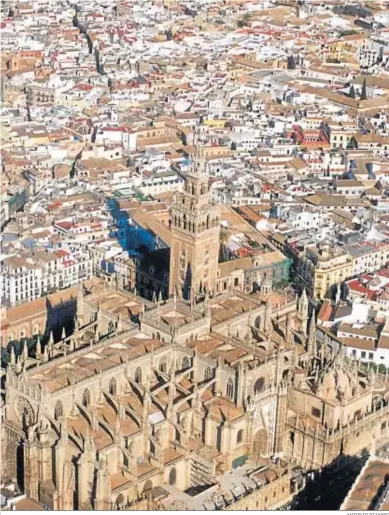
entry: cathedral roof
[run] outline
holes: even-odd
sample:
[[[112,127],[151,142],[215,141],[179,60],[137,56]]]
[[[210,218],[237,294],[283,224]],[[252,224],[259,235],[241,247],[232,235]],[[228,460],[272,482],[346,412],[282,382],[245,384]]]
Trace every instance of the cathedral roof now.
[[[81,350],[77,352],[50,362],[38,368],[31,369],[29,380],[33,385],[40,385],[45,392],[53,392],[69,386],[72,380],[78,382],[96,375],[96,370],[104,371],[122,363],[122,360],[131,359],[150,352],[158,348],[163,345],[161,341],[150,338],[144,338],[140,333],[137,337],[131,336],[127,336],[127,338],[115,339],[102,346],[92,348],[87,352]]]

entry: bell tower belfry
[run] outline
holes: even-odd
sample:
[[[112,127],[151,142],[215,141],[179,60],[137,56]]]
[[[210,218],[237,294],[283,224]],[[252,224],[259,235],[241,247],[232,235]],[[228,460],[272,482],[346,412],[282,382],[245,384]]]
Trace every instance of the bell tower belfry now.
[[[193,162],[190,170],[185,177],[184,191],[175,194],[171,211],[171,220],[172,240],[170,256],[169,293],[172,294],[176,291],[187,299],[201,292],[214,294],[216,290],[218,260],[220,243],[219,238],[220,229],[218,216],[214,205],[211,200],[209,188],[209,178],[206,168],[204,148],[196,144]]]

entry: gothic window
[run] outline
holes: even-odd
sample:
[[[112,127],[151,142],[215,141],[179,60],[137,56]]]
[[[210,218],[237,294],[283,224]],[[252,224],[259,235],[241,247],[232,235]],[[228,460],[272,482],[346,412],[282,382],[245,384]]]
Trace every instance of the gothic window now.
[[[204,380],[207,380],[212,379],[213,375],[212,369],[209,367],[205,370],[204,375]]]
[[[117,384],[115,378],[112,378],[109,385],[109,392],[111,395],[116,396],[117,392]]]
[[[208,214],[206,221],[206,228],[209,229],[210,227],[210,217]]]
[[[263,456],[267,455],[268,449],[268,435],[267,431],[263,428],[258,431],[255,435],[253,440],[252,451],[253,460],[257,461]]]
[[[39,325],[34,325],[33,329],[33,333],[34,335],[39,334]]]
[[[108,325],[108,333],[110,333],[114,331],[115,330],[115,326],[113,322],[114,321],[110,321]]]
[[[96,315],[93,313],[91,313],[90,316],[90,323],[93,323],[96,319]]]
[[[143,492],[147,492],[153,489],[153,484],[151,480],[147,480],[145,483],[143,490]]]
[[[156,334],[156,337],[159,341],[161,338],[160,334],[158,331]]]
[[[83,406],[88,408],[90,404],[90,391],[87,389],[85,389],[83,394],[82,401]]]
[[[33,422],[34,418],[34,415],[32,407],[26,399],[22,397],[20,397],[17,402],[17,412],[22,422],[27,425]]]
[[[187,357],[185,356],[182,361],[182,369],[186,369],[190,367],[189,361]]]
[[[124,505],[124,498],[122,494],[119,494],[116,500],[116,505],[117,509],[121,509]]]
[[[170,472],[169,475],[169,484],[171,485],[175,485],[177,477],[176,469],[173,467]]]
[[[134,381],[140,384],[141,384],[142,380],[142,371],[140,367],[138,367],[135,372]]]
[[[61,419],[63,416],[63,405],[61,401],[59,400],[58,400],[55,406],[54,417],[57,420]]]
[[[237,436],[237,444],[240,444],[243,440],[243,429],[242,429],[238,431]]]
[[[320,418],[321,416],[321,410],[317,408],[313,407],[312,408],[312,415],[317,418]]]
[[[164,373],[166,373],[167,367],[166,357],[162,357],[159,364],[159,370]]]
[[[185,213],[183,216],[183,229],[186,230],[187,228],[187,221]]]
[[[262,391],[263,391],[265,385],[265,381],[263,377],[261,377],[255,382],[254,389],[254,393],[256,394],[261,392]]]
[[[234,385],[232,379],[230,378],[227,383],[226,392],[228,397],[232,399],[234,394]]]

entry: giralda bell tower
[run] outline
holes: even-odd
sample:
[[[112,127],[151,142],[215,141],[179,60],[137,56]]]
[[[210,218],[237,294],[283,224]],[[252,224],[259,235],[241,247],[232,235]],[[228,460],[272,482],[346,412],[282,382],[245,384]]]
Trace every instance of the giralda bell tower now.
[[[172,241],[170,257],[170,267],[169,290],[171,295],[175,290],[186,299],[201,293],[215,294],[216,286],[219,250],[219,235],[220,231],[219,220],[215,206],[212,202],[209,189],[209,177],[207,172],[203,146],[196,145],[193,163],[190,170],[185,177],[184,191],[176,193],[173,201],[171,225],[172,235]]]

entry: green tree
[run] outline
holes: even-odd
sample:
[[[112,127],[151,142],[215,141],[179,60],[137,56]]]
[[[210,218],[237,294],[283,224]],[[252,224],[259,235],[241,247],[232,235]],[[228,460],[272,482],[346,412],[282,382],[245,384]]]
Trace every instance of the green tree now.
[[[366,77],[363,82],[363,84],[361,94],[361,100],[366,100],[367,98],[367,92]]]
[[[241,27],[248,26],[251,17],[250,13],[245,13],[242,17],[237,23],[238,27]]]

